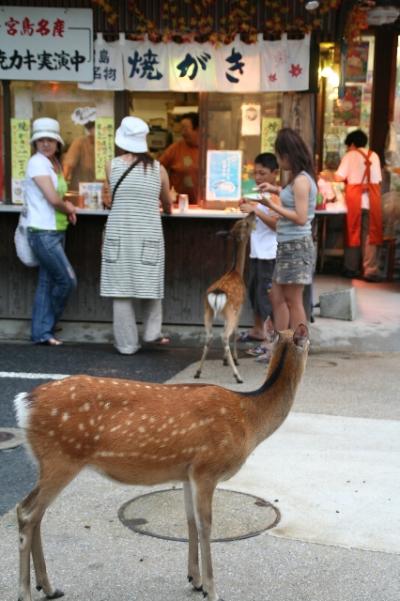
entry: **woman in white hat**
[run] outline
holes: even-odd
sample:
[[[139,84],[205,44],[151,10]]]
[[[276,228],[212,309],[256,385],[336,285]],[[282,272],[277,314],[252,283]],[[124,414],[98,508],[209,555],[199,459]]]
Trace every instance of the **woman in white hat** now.
[[[147,124],[141,119],[134,117],[125,117],[116,132],[115,144],[125,152],[111,161],[107,168],[107,176],[112,194],[111,211],[106,225],[102,256],[101,273],[101,296],[113,298],[113,326],[115,346],[121,354],[134,354],[140,347],[136,323],[135,311],[137,304],[141,303],[143,326],[143,341],[164,345],[169,343],[169,339],[161,334],[162,317],[162,299],[164,295],[164,270],[165,256],[164,241],[160,211],[160,202],[165,213],[171,214],[171,201],[169,193],[169,180],[166,170],[148,152],[146,137],[149,131]]]
[[[67,187],[62,171],[59,157],[63,142],[61,137],[59,123],[53,118],[38,118],[33,123],[31,142],[36,152],[28,161],[25,183],[25,203],[27,207],[27,221],[29,242],[39,262],[39,278],[34,300],[32,318],[32,342],[58,347],[63,343],[54,336],[54,328],[64,309],[69,293],[76,285],[76,277],[73,269],[65,254],[65,233],[69,223],[76,224],[76,209],[71,202],[63,200]]]

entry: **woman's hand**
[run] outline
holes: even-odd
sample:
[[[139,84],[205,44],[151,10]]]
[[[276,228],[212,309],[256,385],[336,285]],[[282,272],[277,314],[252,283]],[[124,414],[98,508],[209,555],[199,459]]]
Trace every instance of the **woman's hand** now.
[[[73,225],[75,225],[77,221],[76,211],[76,207],[69,201],[65,201],[65,204],[66,214],[68,218],[69,223]]]
[[[279,194],[281,189],[279,186],[271,184],[268,182],[262,182],[264,183],[260,183],[257,187],[260,191],[261,192],[267,192],[277,194]]]

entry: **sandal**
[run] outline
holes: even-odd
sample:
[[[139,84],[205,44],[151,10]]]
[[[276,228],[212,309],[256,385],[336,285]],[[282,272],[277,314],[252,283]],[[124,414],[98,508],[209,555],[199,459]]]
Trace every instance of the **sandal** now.
[[[46,340],[38,343],[41,345],[50,346],[60,346],[64,344],[63,341],[60,340],[56,338],[50,338]]]
[[[170,338],[166,336],[162,335],[157,338],[153,340],[147,341],[144,342],[149,345],[164,346],[170,344]]]

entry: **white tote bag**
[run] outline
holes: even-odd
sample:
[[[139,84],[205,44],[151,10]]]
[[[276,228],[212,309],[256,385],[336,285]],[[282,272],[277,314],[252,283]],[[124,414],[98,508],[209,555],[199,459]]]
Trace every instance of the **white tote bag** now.
[[[39,265],[39,262],[36,257],[29,243],[28,238],[27,222],[26,207],[23,207],[20,216],[19,220],[18,225],[15,232],[14,239],[16,251],[18,257],[22,263],[29,267],[35,267]]]

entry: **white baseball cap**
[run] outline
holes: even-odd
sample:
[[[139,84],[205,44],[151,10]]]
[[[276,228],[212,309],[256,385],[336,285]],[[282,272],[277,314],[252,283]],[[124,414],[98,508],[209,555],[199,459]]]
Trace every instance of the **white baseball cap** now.
[[[146,122],[139,118],[130,116],[123,119],[119,128],[117,129],[115,137],[115,144],[120,148],[129,152],[134,152],[142,153],[148,151],[146,137],[149,132],[149,128]]]
[[[50,138],[55,140],[64,146],[63,140],[60,135],[60,126],[57,120],[50,118],[38,118],[33,122],[32,127],[32,136],[30,142],[32,143],[42,138]]]

